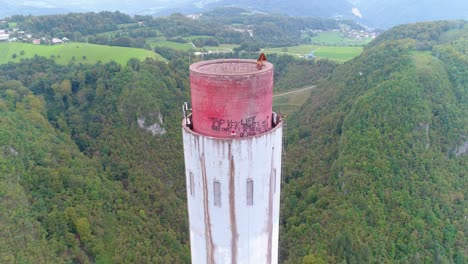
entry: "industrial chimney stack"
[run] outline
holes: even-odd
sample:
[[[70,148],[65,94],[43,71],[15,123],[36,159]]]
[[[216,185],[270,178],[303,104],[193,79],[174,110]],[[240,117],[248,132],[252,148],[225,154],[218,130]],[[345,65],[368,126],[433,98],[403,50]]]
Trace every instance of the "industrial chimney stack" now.
[[[273,65],[265,61],[259,69],[255,60],[230,59],[205,61],[190,65],[191,102],[192,112],[186,116],[182,124],[186,177],[192,263],[196,264],[201,263],[246,263],[257,264],[278,262],[278,246],[282,137],[282,120],[272,111],[273,83]]]

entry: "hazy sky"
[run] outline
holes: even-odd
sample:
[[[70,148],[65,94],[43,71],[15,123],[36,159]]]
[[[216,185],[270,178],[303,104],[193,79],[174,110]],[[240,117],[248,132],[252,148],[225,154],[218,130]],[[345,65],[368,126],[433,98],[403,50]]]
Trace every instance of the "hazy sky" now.
[[[185,2],[189,2],[192,0],[70,0],[66,1],[60,0],[28,0],[20,2],[23,5],[29,6],[46,7],[64,8],[75,9],[75,8],[86,9],[103,10],[101,9],[112,10],[126,8],[138,8],[161,7],[174,6]]]
[[[197,6],[216,1],[218,0],[64,0],[0,0],[0,18],[17,14],[31,14],[35,15],[42,14],[50,14],[74,12],[99,11],[107,10],[108,11],[115,11],[117,10],[129,14],[150,14],[157,13],[163,10],[176,8],[191,3],[197,3]]]

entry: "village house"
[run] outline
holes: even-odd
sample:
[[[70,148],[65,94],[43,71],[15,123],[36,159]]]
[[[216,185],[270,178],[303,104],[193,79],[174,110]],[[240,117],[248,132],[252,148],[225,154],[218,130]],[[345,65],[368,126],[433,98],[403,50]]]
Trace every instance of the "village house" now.
[[[203,14],[190,14],[188,15],[185,16],[194,20],[198,20],[202,15]]]
[[[4,30],[0,30],[0,41],[8,41],[9,39],[9,33],[6,33],[8,32]]]
[[[33,38],[32,43],[37,45],[41,44],[41,40],[39,39],[34,39]]]
[[[58,38],[53,38],[51,42],[53,45],[63,44],[63,40]]]

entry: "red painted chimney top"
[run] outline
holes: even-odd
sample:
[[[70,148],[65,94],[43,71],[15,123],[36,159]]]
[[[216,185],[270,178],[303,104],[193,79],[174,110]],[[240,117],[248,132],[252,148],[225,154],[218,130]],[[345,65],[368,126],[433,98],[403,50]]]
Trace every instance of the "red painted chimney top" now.
[[[272,127],[273,76],[273,64],[264,61],[262,68],[258,69],[256,60],[233,59],[221,59],[195,63],[190,66],[190,76],[192,111],[192,120],[193,130],[198,133],[209,136],[221,138],[235,138],[252,136],[269,131]]]

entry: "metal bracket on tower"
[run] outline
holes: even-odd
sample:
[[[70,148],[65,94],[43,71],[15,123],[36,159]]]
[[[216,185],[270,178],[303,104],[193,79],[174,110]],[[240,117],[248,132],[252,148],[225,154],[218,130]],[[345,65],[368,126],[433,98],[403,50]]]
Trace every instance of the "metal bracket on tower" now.
[[[191,124],[191,122],[189,118],[188,117],[192,109],[189,109],[188,104],[187,102],[184,102],[183,107],[183,113],[185,121],[186,126],[190,126]]]

